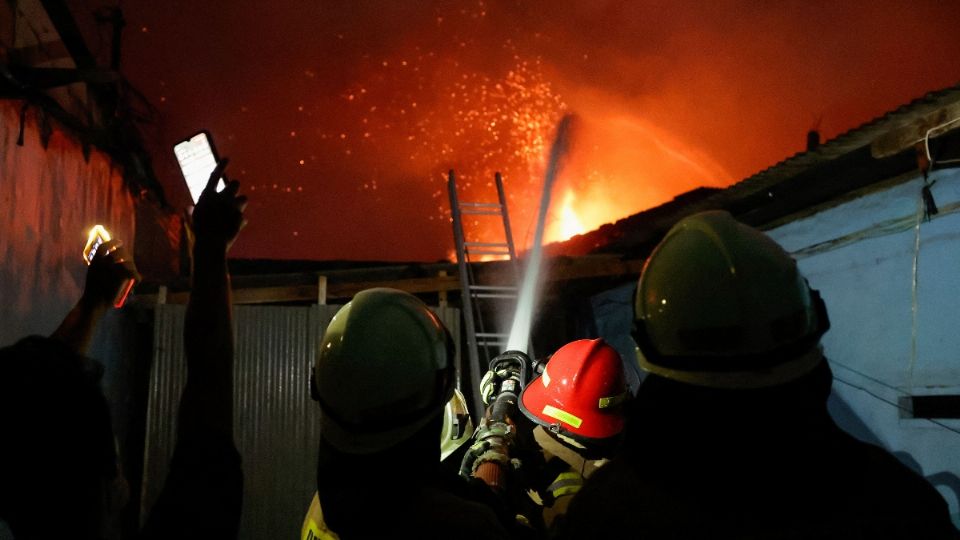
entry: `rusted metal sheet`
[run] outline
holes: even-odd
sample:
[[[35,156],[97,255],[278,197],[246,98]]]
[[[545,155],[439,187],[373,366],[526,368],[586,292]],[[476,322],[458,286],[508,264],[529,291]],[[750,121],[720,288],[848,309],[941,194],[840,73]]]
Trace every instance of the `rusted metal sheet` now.
[[[24,117],[23,146],[19,145],[21,101],[0,100],[0,252],[4,261],[0,266],[0,318],[4,323],[0,328],[0,347],[29,334],[47,334],[53,331],[81,294],[86,268],[80,254],[85,242],[88,228],[100,222],[133,251],[135,228],[134,201],[124,185],[121,173],[104,153],[92,149],[87,160],[81,144],[54,124],[46,148],[42,145],[36,108],[28,108]]]
[[[319,411],[309,395],[309,377],[317,346],[324,330],[340,305],[315,305],[307,307],[270,306],[241,306],[233,308],[236,333],[234,385],[235,441],[243,459],[245,493],[240,538],[244,540],[286,538],[296,538],[316,485],[316,453],[319,436]],[[185,305],[158,305],[155,319],[154,362],[150,383],[141,516],[145,516],[162,489],[175,440],[176,412],[186,375],[182,339]],[[459,310],[452,308],[435,308],[436,312],[459,342]]]

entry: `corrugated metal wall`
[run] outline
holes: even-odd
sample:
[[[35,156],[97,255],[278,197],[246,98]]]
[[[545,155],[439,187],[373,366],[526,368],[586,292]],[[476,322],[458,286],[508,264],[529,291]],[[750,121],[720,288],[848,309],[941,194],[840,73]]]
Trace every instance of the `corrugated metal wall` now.
[[[237,337],[234,381],[235,440],[243,459],[245,489],[240,538],[244,540],[298,538],[301,523],[315,488],[316,449],[319,438],[319,412],[309,396],[309,375],[317,343],[330,320],[340,306],[317,305],[308,307],[242,306],[233,308]],[[183,353],[182,335],[185,307],[181,305],[162,305],[157,307],[155,322],[154,361],[150,384],[144,471],[142,517],[152,505],[162,488],[175,439],[177,408],[186,374]],[[452,308],[434,308],[459,343],[459,310]]]

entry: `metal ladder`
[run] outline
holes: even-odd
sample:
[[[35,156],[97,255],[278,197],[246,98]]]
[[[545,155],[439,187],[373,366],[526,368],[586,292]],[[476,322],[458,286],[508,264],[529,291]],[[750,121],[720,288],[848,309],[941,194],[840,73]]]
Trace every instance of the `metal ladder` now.
[[[492,359],[505,350],[509,334],[488,331],[489,322],[484,320],[487,314],[481,305],[488,302],[508,302],[508,312],[512,314],[517,298],[517,286],[483,285],[476,283],[471,262],[471,255],[479,256],[483,255],[506,256],[514,267],[515,282],[519,275],[516,271],[516,257],[501,174],[495,173],[495,183],[499,202],[459,202],[454,171],[450,169],[448,179],[448,189],[461,287],[462,312],[466,329],[467,347],[469,358],[469,373],[473,395],[474,415],[482,415],[485,408],[479,393],[480,382]],[[501,216],[503,225],[505,242],[483,242],[465,241],[463,215]]]

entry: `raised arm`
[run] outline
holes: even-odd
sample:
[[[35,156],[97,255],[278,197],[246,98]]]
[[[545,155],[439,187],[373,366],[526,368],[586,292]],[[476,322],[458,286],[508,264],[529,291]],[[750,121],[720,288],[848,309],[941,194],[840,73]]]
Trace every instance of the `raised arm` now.
[[[243,214],[247,198],[237,195],[239,183],[235,181],[227,182],[226,188],[218,194],[215,187],[226,165],[226,160],[222,160],[215,169],[193,212],[193,229],[195,240],[193,252],[194,268],[191,293],[187,308],[184,333],[185,352],[188,369],[187,383],[181,398],[179,421],[179,436],[184,437],[210,431],[232,437],[233,416],[232,411],[233,387],[233,339],[229,275],[227,271],[226,254],[245,222]]]
[[[76,353],[82,355],[86,353],[98,324],[113,304],[121,289],[131,279],[141,279],[131,257],[120,241],[112,240],[100,245],[87,271],[83,295],[51,336],[63,342]]]
[[[179,538],[237,538],[242,500],[242,483],[241,461],[233,441],[232,385],[233,369],[233,340],[229,278],[226,263],[226,253],[244,223],[243,212],[246,200],[237,196],[238,182],[230,182],[220,194],[214,190],[226,163],[222,160],[214,171],[193,212],[193,230],[195,235],[193,284],[186,314],[184,338],[187,367],[187,382],[181,397],[178,426],[178,439],[164,488],[149,516],[139,539],[148,540]]]

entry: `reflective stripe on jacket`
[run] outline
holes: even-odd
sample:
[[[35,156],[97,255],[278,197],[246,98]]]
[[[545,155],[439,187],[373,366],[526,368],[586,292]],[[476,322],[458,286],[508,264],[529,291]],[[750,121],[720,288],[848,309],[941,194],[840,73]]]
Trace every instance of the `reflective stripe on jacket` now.
[[[323,514],[318,495],[315,493],[306,516],[305,516],[301,532],[301,540],[340,540],[337,534],[330,530],[326,525],[324,521]]]

